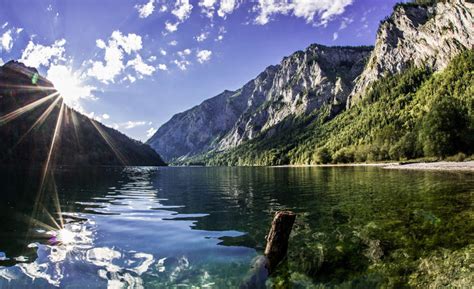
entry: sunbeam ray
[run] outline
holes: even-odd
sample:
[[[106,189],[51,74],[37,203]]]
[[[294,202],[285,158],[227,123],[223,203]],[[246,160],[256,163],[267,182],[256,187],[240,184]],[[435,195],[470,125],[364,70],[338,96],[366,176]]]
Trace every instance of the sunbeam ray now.
[[[60,229],[64,227],[64,223],[62,222],[62,218],[60,218],[61,224],[61,225],[57,223],[53,216],[49,212],[46,207],[45,208],[42,204],[43,211],[46,215],[57,228],[58,229]]]
[[[24,133],[13,147],[14,148],[24,140],[24,139],[33,129],[38,128],[42,125],[51,113],[54,108],[55,108],[57,104],[61,99],[60,97],[57,97],[43,113],[28,130]]]
[[[35,216],[38,207],[41,202],[43,195],[46,178],[47,178],[50,172],[50,168],[52,156],[54,151],[58,136],[59,136],[63,119],[64,108],[65,106],[62,100],[61,106],[56,123],[50,147],[48,154],[42,173],[38,192],[35,200],[34,207],[33,216]],[[53,177],[52,175],[51,173],[51,177]]]
[[[30,85],[25,85],[7,84],[4,83],[0,85],[3,88],[10,88],[19,90],[32,91],[39,91],[43,90],[50,91],[54,91],[57,89],[51,86]]]
[[[90,120],[92,124],[96,129],[101,136],[108,145],[112,151],[117,157],[123,165],[127,165],[128,162],[121,152],[116,147],[111,139],[105,131],[92,119],[90,119]]]
[[[40,221],[37,219],[31,216],[21,215],[20,218],[25,220],[27,223],[31,224],[36,225],[46,230],[53,231],[58,230],[58,228],[56,228],[45,223]]]
[[[53,93],[47,96],[41,98],[35,101],[17,109],[5,115],[0,117],[0,126],[4,125],[9,122],[17,118],[23,114],[35,108],[49,100],[59,95],[58,91]]]
[[[60,224],[60,228],[64,228],[64,220],[63,220],[61,207],[58,194],[56,183],[54,177],[52,177],[52,194],[53,204],[57,213]],[[50,216],[54,221],[54,219],[50,214]]]

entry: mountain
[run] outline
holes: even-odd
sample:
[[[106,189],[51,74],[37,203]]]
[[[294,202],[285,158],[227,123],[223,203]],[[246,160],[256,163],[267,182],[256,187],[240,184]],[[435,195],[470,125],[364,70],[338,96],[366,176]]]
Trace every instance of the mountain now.
[[[451,59],[466,49],[472,49],[474,45],[474,27],[473,22],[474,4],[461,0],[452,1],[437,1],[432,5],[419,5],[411,3],[395,5],[392,15],[383,21],[378,29],[375,47],[366,67],[357,80],[350,97],[348,104],[353,105],[362,98],[370,84],[384,76],[403,72],[411,66],[426,67],[436,71],[446,68]]]
[[[0,164],[5,165],[34,166],[41,166],[45,164],[50,156],[52,162],[58,165],[151,165],[161,166],[165,164],[159,155],[147,145],[129,138],[123,134],[81,114],[65,105],[59,94],[54,88],[53,84],[39,74],[36,69],[27,67],[21,63],[15,61],[11,61],[0,67],[0,140]]]
[[[371,51],[372,47],[328,47],[320,45],[312,45],[304,51],[299,51],[284,59],[279,65],[266,67],[265,71],[236,91],[226,91],[187,111],[175,115],[156,132],[147,142],[168,161],[178,160],[212,150],[224,150],[235,147],[254,138],[263,131],[270,130],[277,125],[292,118],[310,114],[324,105],[330,105],[331,109],[334,114],[344,108],[347,99],[352,89],[354,79],[362,72],[365,62]]]
[[[329,47],[313,45],[284,59],[280,65],[268,67],[264,72],[235,92],[227,91],[189,110],[174,116],[147,142],[167,160],[174,162],[219,165],[262,165],[394,160],[422,157],[442,157],[460,152],[472,153],[473,142],[468,136],[474,132],[474,101],[472,67],[474,26],[472,24],[474,4],[462,0],[448,1],[418,1],[396,5],[391,16],[381,22],[374,47]]]

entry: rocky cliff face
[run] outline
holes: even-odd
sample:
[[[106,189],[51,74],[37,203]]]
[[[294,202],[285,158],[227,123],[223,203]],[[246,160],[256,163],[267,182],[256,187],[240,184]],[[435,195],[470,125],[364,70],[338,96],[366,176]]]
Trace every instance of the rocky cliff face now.
[[[280,65],[270,66],[262,73],[235,92],[227,91],[187,111],[176,115],[168,122],[161,127],[148,143],[167,160],[172,161],[215,149],[224,150],[238,145],[254,137],[278,124],[287,118],[311,113],[325,105],[329,106],[335,111],[343,108],[352,89],[354,80],[361,72],[372,47],[327,47],[319,45],[312,45],[304,51],[299,51],[288,57],[284,58]]]
[[[427,6],[408,4],[397,5],[392,15],[382,23],[378,31],[376,43],[367,65],[362,74],[358,77],[348,102],[348,106],[354,105],[362,98],[367,88],[375,81],[385,75],[399,73],[411,65],[420,66],[425,66],[436,71],[445,68],[451,59],[465,49],[472,49],[474,45],[474,25],[473,21],[474,9],[474,4],[463,0],[453,0],[444,2],[439,2],[432,6]]]

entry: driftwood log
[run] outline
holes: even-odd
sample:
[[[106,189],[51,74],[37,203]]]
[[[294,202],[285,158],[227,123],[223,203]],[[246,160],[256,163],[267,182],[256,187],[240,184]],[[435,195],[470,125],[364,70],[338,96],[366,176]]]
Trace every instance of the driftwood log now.
[[[280,211],[276,213],[272,223],[270,231],[266,237],[267,242],[264,254],[268,259],[268,269],[270,274],[275,270],[277,266],[285,257],[287,253],[289,237],[295,220],[296,216],[293,212],[289,211]]]
[[[266,238],[267,244],[266,242],[265,254],[264,256],[260,256],[254,259],[251,269],[247,277],[240,285],[240,289],[251,289],[266,288],[265,283],[269,275],[274,272],[279,263],[284,259],[287,253],[289,237],[296,217],[295,213],[288,211],[278,211],[273,219],[270,230]]]

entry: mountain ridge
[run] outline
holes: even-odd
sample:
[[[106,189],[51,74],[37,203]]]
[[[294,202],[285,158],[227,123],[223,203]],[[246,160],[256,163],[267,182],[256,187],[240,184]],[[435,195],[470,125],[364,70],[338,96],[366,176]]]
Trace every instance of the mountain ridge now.
[[[279,65],[270,66],[259,75],[234,93],[229,92],[229,98],[239,97],[248,103],[240,103],[238,109],[227,115],[225,103],[212,109],[208,107],[195,117],[189,116],[210,104],[206,102],[180,114],[180,122],[173,118],[162,126],[147,142],[158,152],[165,152],[163,155],[168,161],[186,163],[186,160],[194,160],[196,156],[217,155],[244,145],[249,148],[254,145],[252,141],[286,133],[283,128],[300,129],[301,123],[327,121],[359,104],[371,91],[375,83],[389,76],[403,73],[414,67],[419,67],[428,71],[441,71],[449,64],[451,60],[462,52],[473,48],[474,43],[470,35],[474,35],[474,26],[471,21],[474,10],[474,4],[461,0],[447,1],[432,1],[428,4],[411,3],[397,4],[392,14],[381,22],[374,47],[329,47],[313,43],[305,51],[298,51],[284,58]],[[215,134],[211,128],[216,119],[225,123]],[[345,62],[337,61],[355,54],[352,50],[359,50],[359,54]],[[266,145],[267,149],[272,150],[271,145]],[[338,52],[347,54],[342,56]],[[179,151],[174,147],[180,147]]]
[[[254,138],[263,129],[270,128],[290,116],[306,114],[326,103],[331,103],[334,110],[340,109],[344,106],[350,91],[351,82],[363,67],[364,62],[372,47],[330,47],[312,43],[305,51],[298,51],[289,56],[285,57],[279,65],[270,65],[255,78],[251,80],[235,91],[226,91],[186,111],[177,114],[161,127],[147,142],[167,160],[181,159],[213,149],[224,150],[238,145],[247,140]],[[340,71],[332,71],[333,64],[342,64]],[[218,102],[214,108],[208,105]],[[286,84],[291,81],[294,85],[290,86]]]

